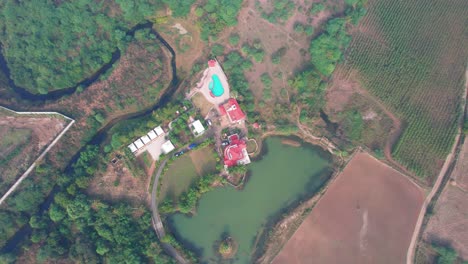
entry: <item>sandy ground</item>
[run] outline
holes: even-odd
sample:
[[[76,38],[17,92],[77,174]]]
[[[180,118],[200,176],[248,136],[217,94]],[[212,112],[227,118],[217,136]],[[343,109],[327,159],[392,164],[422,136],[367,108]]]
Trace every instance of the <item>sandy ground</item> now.
[[[356,154],[306,219],[274,260],[273,264],[295,263],[404,263],[407,251],[418,214],[424,199],[424,193],[420,188],[401,174],[367,154],[361,152]]]
[[[458,162],[452,176],[453,181],[449,182],[443,191],[434,209],[435,213],[430,219],[426,228],[423,234],[423,240],[431,244],[447,244],[454,248],[464,260],[468,260],[468,192],[466,188],[468,184],[467,168],[468,162],[468,141],[465,140]]]

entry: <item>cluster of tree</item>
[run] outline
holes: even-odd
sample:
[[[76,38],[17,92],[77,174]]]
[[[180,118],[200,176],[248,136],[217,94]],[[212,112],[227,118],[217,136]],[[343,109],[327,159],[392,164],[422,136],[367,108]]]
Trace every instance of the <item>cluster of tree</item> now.
[[[199,178],[195,184],[189,188],[189,190],[183,193],[179,198],[177,202],[169,198],[162,202],[158,207],[160,212],[166,214],[172,213],[178,211],[182,213],[189,213],[194,211],[197,203],[201,196],[203,194],[213,189],[213,183],[217,181],[223,181],[220,175],[214,174],[210,174]]]
[[[171,9],[172,13],[172,16],[177,17],[185,17],[189,13],[191,8],[195,1],[196,0],[161,0]]]
[[[258,115],[257,114],[255,104],[254,97],[252,93],[249,88],[249,84],[244,75],[244,71],[251,69],[253,65],[251,61],[243,57],[237,52],[233,51],[226,55],[223,63],[223,67],[229,77],[230,85],[232,91],[238,92],[238,101],[241,105],[241,108],[246,112],[248,119],[255,120]]]
[[[260,78],[263,85],[262,98],[265,101],[271,100],[272,98],[272,79],[268,73],[266,72],[262,74]]]
[[[343,58],[343,52],[348,46],[351,40],[350,34],[347,34],[346,28],[349,22],[356,24],[365,14],[366,10],[364,7],[364,0],[351,0],[346,1],[350,6],[345,10],[346,17],[335,18],[328,21],[324,29],[324,32],[312,41],[310,47],[311,61],[318,72],[327,77],[332,74],[338,62],[340,62]]]
[[[347,8],[345,17],[333,18],[326,23],[323,33],[311,41],[310,50],[312,67],[299,73],[289,81],[289,85],[295,89],[296,95],[292,99],[300,103],[302,107],[302,111],[300,117],[301,121],[305,121],[317,116],[318,111],[323,107],[325,101],[324,98],[328,78],[333,72],[336,66],[343,58],[343,53],[351,41],[351,37],[346,30],[349,23],[353,21],[354,14],[357,13],[361,14],[364,9],[363,0],[348,0],[352,1]],[[362,122],[358,122],[359,118],[353,114],[348,117],[348,129],[362,127]],[[360,134],[362,129],[350,134],[355,140]],[[323,8],[317,5],[313,5],[312,9],[316,8],[320,12]]]
[[[34,93],[40,93],[44,94],[50,91],[74,86],[84,79],[92,75],[106,63],[110,61],[114,52],[128,41],[126,31],[134,25],[143,21],[146,17],[151,16],[159,6],[158,0],[130,1],[116,0],[116,4],[99,1],[86,0],[57,2],[44,0],[36,1],[21,1],[7,0],[0,3],[0,38],[3,48],[3,53],[10,68],[11,76],[16,84],[29,90]]]
[[[89,184],[91,178],[97,171],[100,165],[99,150],[98,146],[88,146],[80,155],[78,159],[73,165],[69,175],[60,177],[58,181],[60,188],[48,210],[34,214],[28,222],[33,231],[30,239],[32,243],[40,245],[36,258],[38,262],[50,261],[66,258],[76,262],[97,263],[107,261],[113,263],[139,263],[151,261],[158,263],[172,263],[171,259],[163,254],[154,232],[151,227],[151,214],[144,208],[134,208],[124,203],[114,205],[99,199],[89,197],[85,191]]]
[[[309,25],[304,25],[303,23],[297,22],[294,25],[294,31],[301,34],[304,33],[308,36],[312,36],[314,32],[314,30],[313,26]]]
[[[360,140],[361,139],[364,128],[364,122],[363,118],[361,114],[358,110],[351,110],[344,113],[343,112],[344,117],[340,123],[340,128],[347,138],[354,142],[356,142]]]
[[[280,64],[281,62],[282,57],[286,54],[287,50],[287,48],[285,47],[283,47],[277,50],[278,51],[273,52],[271,56],[271,60],[273,64]]]
[[[437,252],[438,255],[436,259],[436,263],[439,264],[455,264],[458,258],[458,254],[453,248],[449,247],[440,246],[432,245],[433,249]]]
[[[193,137],[192,133],[189,126],[189,119],[192,115],[195,119],[201,119],[201,117],[197,111],[193,109],[191,110],[183,113],[174,120],[171,124],[171,131],[169,135],[170,138],[173,143],[174,144],[180,146],[185,144],[189,142]]]
[[[284,22],[288,20],[293,13],[296,7],[295,3],[293,1],[289,0],[276,0],[272,2],[274,8],[273,11],[272,11],[268,13],[264,11],[259,2],[257,0],[256,5],[257,9],[261,11],[262,18],[263,18],[271,23]]]
[[[260,63],[263,61],[265,53],[263,47],[263,46],[260,40],[255,40],[252,46],[246,43],[244,43],[241,50],[243,54],[249,58],[253,58],[256,62]]]
[[[208,41],[210,37],[216,38],[218,34],[227,27],[235,26],[237,23],[237,17],[242,5],[242,0],[204,0],[200,5],[196,7],[195,14],[198,18],[198,23],[201,30],[201,38],[206,41]]]

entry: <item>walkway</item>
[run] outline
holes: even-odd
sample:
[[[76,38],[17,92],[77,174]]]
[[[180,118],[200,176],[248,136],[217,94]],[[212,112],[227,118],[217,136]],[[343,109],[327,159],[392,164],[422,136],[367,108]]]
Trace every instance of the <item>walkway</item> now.
[[[161,174],[167,162],[168,158],[166,158],[160,165],[156,174],[155,177],[152,190],[151,197],[152,224],[165,252],[170,256],[177,260],[177,262],[183,264],[188,263],[183,257],[171,244],[162,242],[163,237],[165,237],[165,232],[160,216],[158,209],[158,205],[156,199],[158,183]]]

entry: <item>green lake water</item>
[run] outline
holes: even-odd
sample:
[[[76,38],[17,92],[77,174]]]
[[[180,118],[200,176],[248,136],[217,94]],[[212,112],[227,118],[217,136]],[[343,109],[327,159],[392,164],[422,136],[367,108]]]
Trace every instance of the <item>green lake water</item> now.
[[[183,244],[196,253],[203,263],[223,263],[216,254],[215,243],[221,239],[223,234],[227,234],[233,238],[239,246],[235,257],[226,263],[252,263],[252,257],[258,235],[264,231],[266,225],[278,219],[283,210],[293,205],[305,196],[310,198],[328,178],[330,174],[330,161],[321,149],[307,144],[300,147],[294,147],[282,144],[280,137],[273,137],[265,140],[267,152],[258,160],[249,165],[250,176],[243,190],[236,190],[231,187],[218,188],[203,195],[198,205],[196,214],[190,217],[180,214],[175,214],[169,218],[170,225],[179,240],[183,241]]]

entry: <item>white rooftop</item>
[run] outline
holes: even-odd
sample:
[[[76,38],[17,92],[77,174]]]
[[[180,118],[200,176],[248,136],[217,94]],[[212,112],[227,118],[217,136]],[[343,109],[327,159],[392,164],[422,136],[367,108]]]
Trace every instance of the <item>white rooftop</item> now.
[[[140,138],[143,142],[145,144],[149,143],[151,140],[148,136],[144,135],[146,136],[143,136]]]
[[[128,145],[128,147],[132,152],[133,153],[137,151],[138,150],[136,146],[135,147],[134,143],[130,143],[132,144]]]
[[[152,141],[154,139],[157,138],[157,134],[152,130],[148,132],[147,135]]]
[[[142,139],[137,139],[134,143],[137,148],[139,149],[143,147],[144,145],[144,143],[140,140]]]
[[[191,124],[192,128],[193,126],[193,132],[197,137],[197,135],[201,135],[205,130],[205,129],[202,124],[200,120],[197,120],[192,123]]]
[[[158,136],[162,135],[163,133],[164,135],[164,132],[162,128],[160,127],[162,126],[159,126],[155,128],[154,127],[154,131],[157,135]]]
[[[161,145],[161,149],[164,155],[165,154],[166,154],[170,152],[175,149],[175,148],[171,141],[169,140],[167,141]]]

